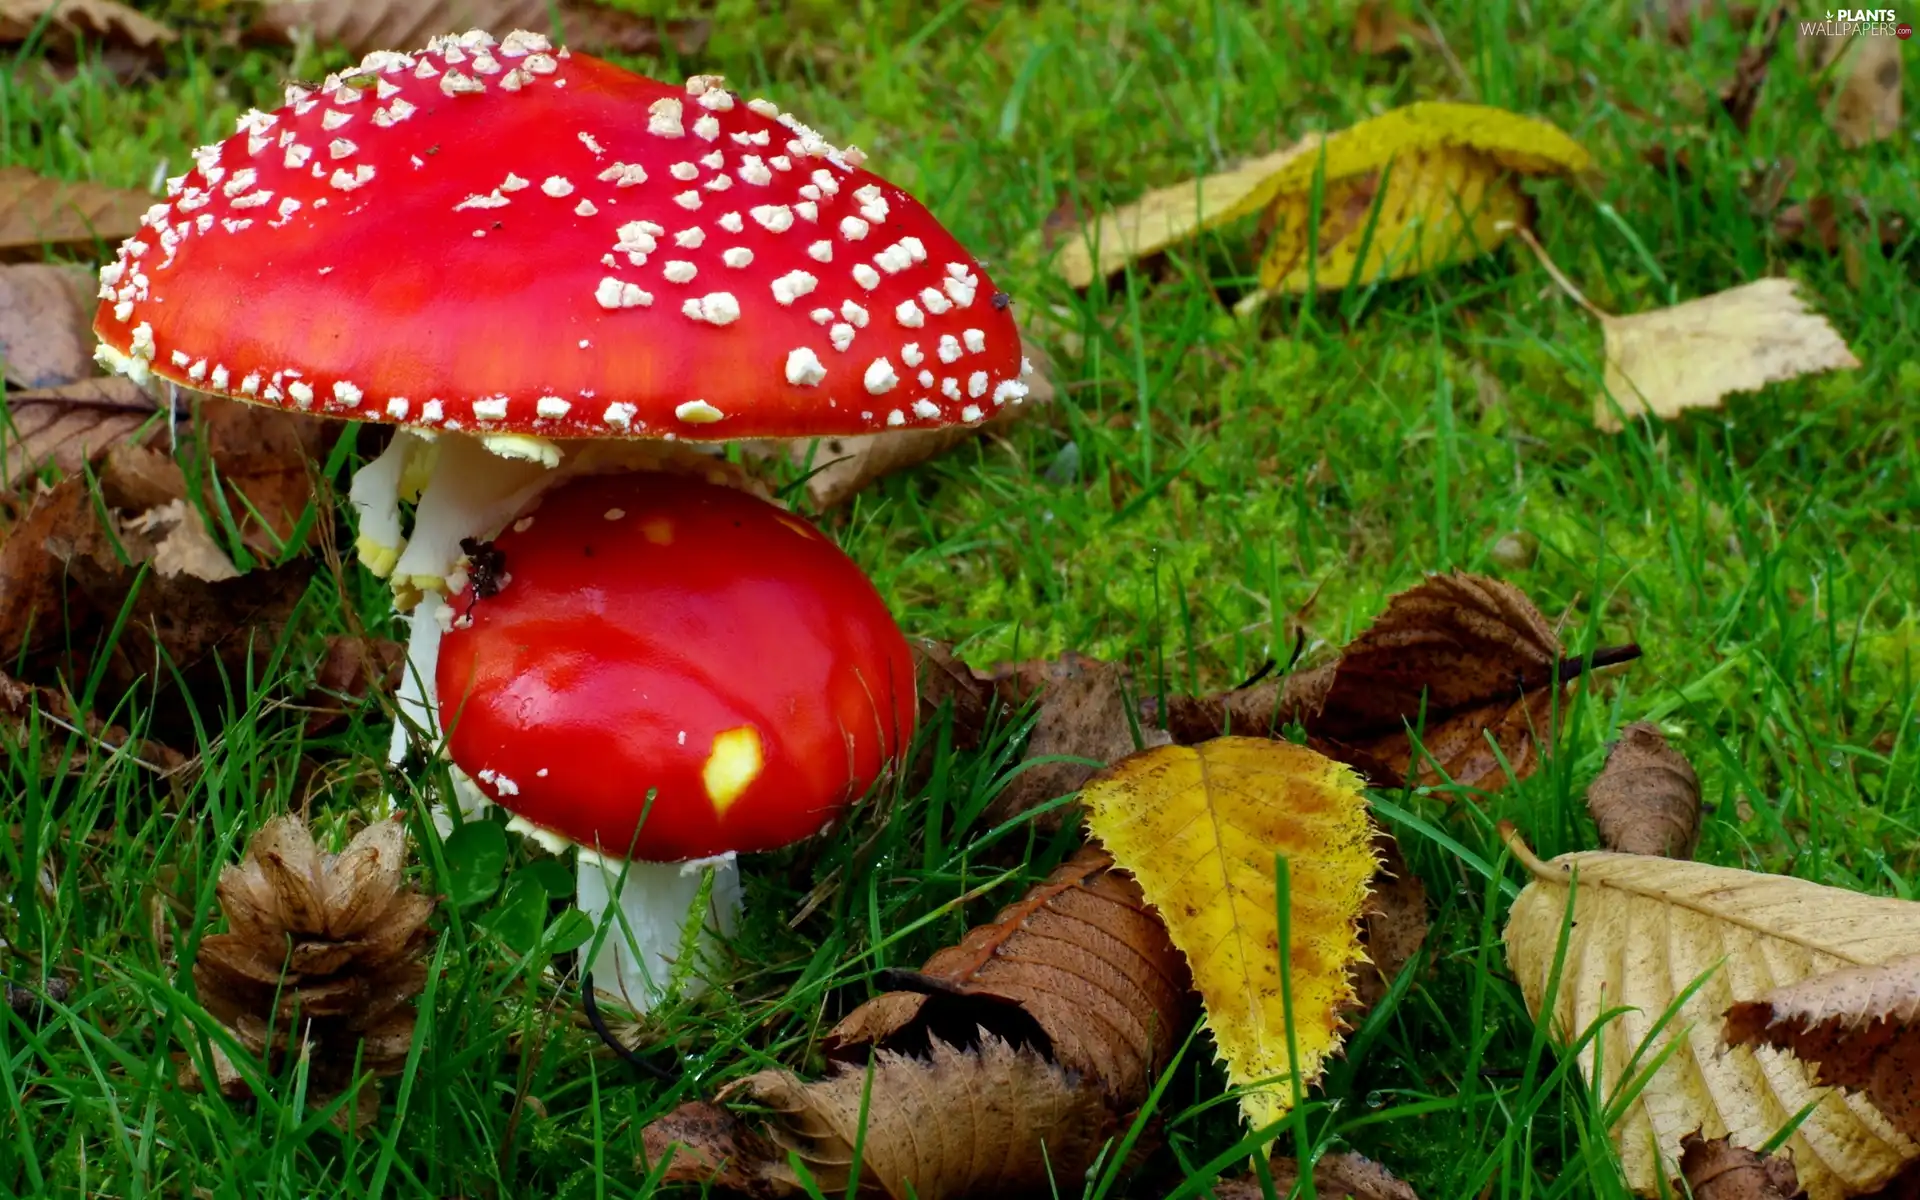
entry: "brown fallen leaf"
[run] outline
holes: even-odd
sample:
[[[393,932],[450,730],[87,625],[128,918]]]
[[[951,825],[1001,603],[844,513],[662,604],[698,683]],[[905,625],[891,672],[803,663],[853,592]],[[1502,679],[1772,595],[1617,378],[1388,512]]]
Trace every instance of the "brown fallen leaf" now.
[[[1356,54],[1372,56],[1402,54],[1416,47],[1431,47],[1438,44],[1438,39],[1428,25],[1398,11],[1385,0],[1364,0],[1354,13],[1352,28],[1352,48]]]
[[[134,234],[155,198],[143,191],[111,187],[93,183],[55,180],[21,167],[0,167],[0,251],[39,250],[50,245],[110,245]]]
[[[1203,697],[1169,698],[1167,727],[1181,745],[1232,732],[1267,736],[1296,722],[1306,726],[1312,747],[1360,770],[1379,786],[1410,778],[1431,786],[1445,777],[1469,788],[1492,791],[1505,786],[1509,774],[1522,779],[1538,766],[1540,746],[1551,744],[1555,695],[1550,683],[1638,657],[1637,646],[1597,650],[1589,661],[1564,655],[1560,641],[1530,600],[1515,586],[1489,577],[1459,573],[1433,576],[1390,600],[1387,610],[1330,664],[1251,688]],[[1501,753],[1486,743],[1490,732]],[[1411,732],[1420,726],[1418,747]]]
[[[92,357],[94,340],[90,327],[96,283],[91,272],[76,266],[32,263],[0,266],[0,359],[4,360],[4,379],[11,389],[50,388],[68,384],[95,373]]]
[[[1361,920],[1360,939],[1368,957],[1351,969],[1355,999],[1346,1016],[1348,1024],[1357,1028],[1360,1017],[1383,999],[1399,974],[1419,954],[1429,931],[1426,890],[1420,878],[1410,870],[1391,835],[1376,829],[1372,844],[1379,866],[1370,885]]]
[[[155,571],[164,578],[183,575],[210,582],[217,582],[238,577],[239,571],[213,538],[199,512],[183,499],[174,499],[129,519],[127,525],[138,530],[154,543],[151,561]]]
[[[1748,131],[1773,59],[1777,51],[1787,15],[1786,4],[1773,4],[1760,38],[1744,46],[1737,61],[1732,79],[1721,88],[1719,98],[1722,110],[1736,130],[1743,135]]]
[[[64,694],[51,688],[30,686],[0,672],[0,747],[25,755],[30,728],[35,722],[53,729],[46,731],[49,743],[60,744],[69,733],[84,739],[89,746],[76,748],[64,766],[72,770],[82,769],[90,755],[123,753],[135,762],[157,773],[177,770],[188,761],[186,756],[160,742],[135,738],[126,728],[104,722],[89,714],[76,720],[73,706]],[[42,754],[38,761],[41,771],[51,773],[62,767],[59,759]]]
[[[211,459],[227,489],[229,509],[248,549],[267,558],[277,556],[294,532],[299,518],[314,499],[314,477],[338,438],[347,432],[342,422],[203,395],[197,399],[193,435],[203,455]],[[211,515],[216,511],[210,495],[202,499]]]
[[[22,657],[64,636],[64,617],[68,613],[64,571],[60,560],[91,556],[105,571],[119,564],[110,539],[97,520],[83,479],[69,478],[35,497],[29,510],[0,540],[0,662],[18,663]]]
[[[1057,761],[1022,767],[987,807],[984,820],[994,826],[1076,790],[1102,767],[1141,748],[1169,744],[1168,734],[1131,718],[1129,673],[1123,665],[1097,660],[1069,651],[1056,660],[1004,666],[994,672],[1001,699],[1017,708],[1037,693],[1039,705],[1022,763],[1055,756],[1089,760],[1080,762]],[[1038,828],[1050,832],[1077,818],[1077,807],[1068,805],[1050,810],[1035,820]]]
[[[771,1198],[806,1195],[787,1155],[795,1154],[825,1195],[841,1195],[847,1186],[856,1143],[860,1145],[860,1194],[922,1200],[958,1200],[962,1197],[1046,1194],[1049,1180],[1076,1180],[1093,1161],[1114,1122],[1098,1090],[1078,1085],[1065,1071],[1035,1053],[988,1036],[976,1049],[961,1050],[935,1040],[926,1058],[879,1051],[870,1069],[841,1064],[828,1079],[809,1084],[783,1071],[765,1071],[728,1085],[718,1096],[770,1109],[761,1129],[710,1104],[685,1105],[643,1129],[642,1171],[669,1157],[664,1183],[713,1184],[751,1196]]]
[[[1353,1152],[1324,1154],[1314,1165],[1313,1176],[1315,1194],[1324,1200],[1420,1200],[1414,1190],[1377,1163]],[[1213,1183],[1211,1190],[1215,1200],[1264,1200],[1265,1194],[1256,1176],[1247,1175]],[[1280,1198],[1290,1195],[1300,1175],[1297,1159],[1275,1158],[1269,1164],[1275,1192]]]
[[[1827,68],[1838,62],[1835,72],[1837,84],[1830,102],[1829,122],[1843,145],[1855,148],[1897,136],[1902,118],[1903,43],[1893,37],[1858,35],[1807,40],[1819,43],[1817,66]]]
[[[319,736],[338,725],[369,693],[392,693],[400,682],[405,660],[405,644],[385,638],[330,635],[315,675],[313,687],[305,701],[309,708],[304,731],[308,738]]]
[[[1689,859],[1697,842],[1701,817],[1701,793],[1698,778],[1685,757],[1671,747],[1655,725],[1639,721],[1625,727],[1609,752],[1603,771],[1588,788],[1588,805],[1597,826],[1602,849]]]
[[[1920,955],[1867,966],[1850,967],[1775,989],[1758,999],[1734,1004],[1726,1013],[1726,1039],[1729,1045],[1772,1046],[1818,1067],[1818,1083],[1860,1093],[1907,1137],[1920,1141]]]
[[[0,44],[16,45],[39,31],[42,51],[71,61],[83,44],[92,49],[134,51],[147,58],[158,59],[163,48],[179,39],[171,28],[116,0],[0,0]]]
[[[1791,1162],[1777,1153],[1763,1156],[1755,1151],[1735,1145],[1729,1138],[1705,1140],[1696,1131],[1681,1142],[1680,1168],[1689,1194],[1696,1200],[1794,1200],[1805,1197]]]
[[[0,487],[12,487],[43,466],[51,465],[64,473],[76,472],[84,463],[94,461],[116,445],[143,443],[159,431],[164,419],[153,397],[138,385],[121,376],[89,378],[57,387],[11,392],[6,396],[4,454],[0,459]]]
[[[374,50],[425,45],[429,38],[454,30],[481,28],[501,32],[518,28],[545,33],[575,50],[598,54],[653,55],[669,48],[679,55],[698,54],[710,35],[711,23],[706,19],[658,20],[621,9],[570,0],[407,0],[273,0],[263,6],[250,33],[257,37],[291,38],[297,32],[310,31],[317,43],[340,46],[356,56]]]
[[[1131,875],[1114,867],[1111,855],[1097,845],[1085,847],[988,924],[972,929],[959,944],[936,952],[917,973],[892,972],[891,986],[912,982],[914,991],[889,991],[859,1006],[827,1035],[828,1054],[843,1060],[864,1060],[870,1047],[923,1053],[928,1042],[968,1043],[980,1028],[1014,1044],[1032,1045],[1070,1073],[1099,1089],[1117,1113],[1137,1108],[1191,1026],[1196,1010],[1186,963]]]
[[[808,504],[817,511],[835,507],[883,477],[914,467],[988,432],[1001,430],[1055,398],[1056,390],[1050,378],[1051,361],[1030,339],[1022,340],[1032,370],[1021,378],[1030,390],[1024,399],[1000,408],[984,424],[815,439],[758,440],[744,443],[742,448],[753,458],[783,460],[805,474]]]
[[[935,722],[943,708],[952,705],[954,745],[959,749],[971,749],[977,746],[992,711],[999,703],[992,680],[974,672],[954,654],[950,644],[927,638],[910,637],[909,648],[915,662],[920,724],[925,726]]]

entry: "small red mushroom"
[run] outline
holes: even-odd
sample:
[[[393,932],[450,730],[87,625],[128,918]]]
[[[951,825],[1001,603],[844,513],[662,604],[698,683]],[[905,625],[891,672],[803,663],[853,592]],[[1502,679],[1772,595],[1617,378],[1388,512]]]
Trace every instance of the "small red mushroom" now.
[[[701,883],[701,868],[719,859],[714,904],[739,903],[731,856],[782,847],[822,831],[874,785],[911,737],[916,715],[914,672],[906,641],[873,586],[846,555],[812,525],[774,505],[731,488],[661,475],[631,473],[579,478],[549,489],[480,555],[487,570],[448,598],[456,616],[440,647],[437,687],[452,760],[487,796],[536,830],[580,844],[581,905],[595,921],[617,889],[624,925],[609,935],[594,968],[603,989],[616,977],[629,1005],[642,1012],[663,988]],[[624,890],[608,886],[624,871]]]

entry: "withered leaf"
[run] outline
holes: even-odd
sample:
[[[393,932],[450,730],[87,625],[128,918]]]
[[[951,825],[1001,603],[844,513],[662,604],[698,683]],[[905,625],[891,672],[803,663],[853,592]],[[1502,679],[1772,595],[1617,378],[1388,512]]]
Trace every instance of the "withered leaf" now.
[[[1056,660],[1006,666],[995,671],[1000,696],[1010,704],[1021,705],[1037,690],[1040,704],[1022,763],[1052,756],[1068,756],[1092,762],[1057,761],[1022,767],[990,804],[985,819],[995,825],[1078,789],[1100,768],[1141,748],[1167,744],[1171,739],[1161,730],[1141,725],[1139,746],[1134,733],[1137,720],[1129,712],[1129,674],[1124,665],[1097,660],[1069,651]],[[1077,812],[1071,805],[1050,810],[1035,821],[1039,829],[1057,830]]]
[[[1024,399],[999,407],[990,419],[978,425],[895,431],[817,439],[760,440],[746,444],[747,453],[760,458],[783,457],[807,473],[806,492],[810,506],[819,511],[835,507],[879,479],[930,460],[982,434],[1002,429],[1055,397],[1056,391],[1050,378],[1051,362],[1039,347],[1023,337],[1022,345],[1034,370],[1020,380],[1030,389]]]
[[[730,1085],[719,1096],[770,1108],[764,1131],[722,1120],[711,1105],[679,1110],[643,1129],[642,1142],[648,1163],[672,1155],[664,1179],[673,1183],[705,1183],[716,1176],[723,1186],[757,1196],[782,1197],[804,1194],[786,1154],[795,1153],[826,1195],[844,1193],[856,1142],[861,1142],[860,1194],[923,1200],[958,1200],[962,1197],[1046,1194],[1050,1180],[1077,1179],[1088,1167],[1115,1124],[1098,1090],[1080,1085],[1058,1066],[1033,1053],[988,1036],[975,1049],[961,1050],[936,1040],[925,1058],[880,1051],[870,1069],[841,1064],[828,1079],[808,1084],[783,1071],[762,1072]]]
[[[993,681],[974,672],[954,654],[952,645],[927,638],[909,637],[909,648],[915,662],[920,724],[924,726],[933,722],[948,704],[952,705],[954,744],[961,749],[970,749],[976,746],[997,700]]]
[[[188,761],[184,754],[156,741],[135,739],[127,729],[104,722],[89,713],[77,720],[73,706],[64,694],[51,688],[26,685],[0,671],[0,747],[24,737],[30,723],[37,719],[69,732],[79,731],[95,753],[125,753],[150,769],[159,772],[175,771]],[[68,767],[76,767],[83,763],[90,750],[77,746]],[[51,772],[62,764],[50,757],[42,760],[42,769]],[[61,735],[55,734],[52,740],[57,744]]]
[[[1414,1190],[1377,1163],[1353,1152],[1323,1155],[1314,1165],[1313,1180],[1316,1194],[1324,1200],[1420,1200]],[[1248,1175],[1214,1184],[1211,1190],[1216,1200],[1265,1200],[1258,1178]],[[1275,1157],[1269,1165],[1276,1194],[1283,1197],[1291,1194],[1300,1174],[1297,1159]]]
[[[1726,1038],[1730,1045],[1772,1045],[1818,1067],[1818,1083],[1860,1092],[1904,1135],[1920,1141],[1920,956],[1911,956],[1875,965],[1847,968],[1775,989],[1758,1000],[1735,1003],[1727,1012]]]
[[[392,693],[401,680],[405,659],[405,645],[390,639],[341,635],[328,637],[315,677],[314,686],[305,701],[310,707],[305,726],[306,736],[313,737],[324,733],[344,719],[350,706],[374,692]]]
[[[1352,31],[1352,48],[1359,55],[1383,55],[1402,54],[1416,46],[1431,47],[1439,44],[1435,34],[1426,24],[1399,11],[1387,0],[1364,0],[1354,12]]]
[[[1690,1195],[1696,1200],[1793,1200],[1804,1195],[1791,1162],[1779,1154],[1762,1156],[1753,1150],[1734,1145],[1729,1138],[1705,1140],[1696,1132],[1682,1141],[1680,1167]]]
[[[0,251],[36,250],[47,245],[113,243],[135,234],[146,211],[155,202],[152,196],[143,191],[52,179],[20,167],[0,167]]]
[[[888,992],[867,1002],[843,1019],[827,1037],[828,1052],[840,1058],[864,1058],[867,1045],[919,1052],[931,1041],[966,1042],[979,1026],[1010,1041],[1034,1044],[1064,1068],[1102,1090],[1118,1111],[1138,1106],[1184,1036],[1196,1013],[1187,964],[1130,874],[1114,867],[1111,855],[1096,845],[1085,847],[988,924],[971,930],[958,945],[934,953],[918,974],[927,984],[921,992]]]
[[[153,541],[154,549],[151,561],[156,572],[163,577],[185,575],[211,583],[235,578],[240,573],[209,531],[200,513],[183,499],[175,499],[132,518],[128,523]]]
[[[229,506],[244,543],[253,552],[270,557],[277,555],[314,496],[313,476],[345,429],[344,423],[210,396],[199,398],[194,433],[204,454],[210,458],[229,491]]]
[[[83,268],[66,265],[27,263],[0,266],[0,359],[4,359],[4,379],[11,389],[51,388],[71,383],[93,373],[91,322],[95,284],[92,273]]]
[[[273,0],[262,8],[252,31],[256,36],[292,37],[299,30],[311,30],[318,43],[341,46],[356,56],[373,50],[424,45],[429,38],[454,30],[480,28],[498,31],[521,29],[543,32],[573,49],[598,54],[656,54],[669,47],[683,56],[698,53],[709,36],[711,25],[707,20],[657,20],[619,9],[571,0],[467,0]]]
[[[1654,724],[1637,722],[1624,727],[1608,755],[1604,769],[1589,788],[1587,797],[1603,849],[1690,859],[1700,831],[1701,795],[1698,778],[1685,757],[1671,747]]]
[[[1169,698],[1167,724],[1177,743],[1191,744],[1231,733],[1269,736],[1296,722],[1305,725],[1312,747],[1361,771],[1377,786],[1393,786],[1402,778],[1433,785],[1444,777],[1469,788],[1496,791],[1509,780],[1503,757],[1517,779],[1538,767],[1541,745],[1551,744],[1555,694],[1550,683],[1577,675],[1586,663],[1565,657],[1558,639],[1537,609],[1518,588],[1490,577],[1458,573],[1433,576],[1391,599],[1386,611],[1344,650],[1336,662],[1249,688],[1201,697]],[[1637,647],[1596,651],[1591,665],[1606,666],[1638,656]],[[1490,733],[1501,753],[1486,744]],[[1419,725],[1419,745],[1411,734]]]
[[[1388,992],[1397,976],[1418,954],[1429,932],[1426,889],[1419,877],[1408,867],[1393,836],[1383,831],[1375,831],[1373,842],[1374,854],[1380,865],[1371,882],[1361,921],[1361,941],[1368,958],[1350,968],[1355,997],[1348,1016],[1349,1024],[1358,1026],[1358,1017],[1373,1008]]]
[[[89,46],[138,51],[148,55],[157,55],[161,47],[177,41],[178,36],[172,29],[117,0],[0,0],[0,43],[12,44],[24,41],[37,30],[42,30],[44,49],[63,58],[73,58],[82,41]]]
[[[68,474],[112,448],[158,431],[154,422],[158,409],[152,395],[122,376],[89,378],[57,387],[10,392],[6,400],[7,427],[4,434],[4,458],[0,460],[0,487],[14,487],[23,477],[48,463]]]
[[[29,510],[0,540],[0,662],[17,663],[24,652],[59,639],[63,632],[63,614],[68,613],[64,564],[78,558],[93,559],[103,572],[119,567],[111,543],[97,520],[85,482],[71,477],[35,497]]]

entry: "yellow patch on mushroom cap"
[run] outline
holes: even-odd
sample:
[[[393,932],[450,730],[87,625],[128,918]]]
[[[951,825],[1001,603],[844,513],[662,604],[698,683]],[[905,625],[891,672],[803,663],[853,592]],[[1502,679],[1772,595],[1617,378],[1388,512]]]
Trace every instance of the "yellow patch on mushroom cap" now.
[[[757,732],[752,726],[743,726],[723,731],[714,737],[711,751],[703,770],[703,784],[717,815],[723,818],[730,807],[758,776],[764,765],[761,741]]]
[[[816,530],[805,522],[790,516],[779,514],[774,518],[780,523],[805,537],[812,539],[820,536]]]
[[[641,527],[643,534],[650,543],[663,546],[672,544],[674,537],[674,525],[669,517],[654,517],[646,520]]]

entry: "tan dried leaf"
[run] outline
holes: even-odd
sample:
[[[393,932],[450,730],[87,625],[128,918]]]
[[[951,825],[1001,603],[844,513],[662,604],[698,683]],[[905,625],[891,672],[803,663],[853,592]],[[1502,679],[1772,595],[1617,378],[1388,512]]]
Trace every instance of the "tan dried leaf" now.
[[[1314,1166],[1313,1177],[1315,1193],[1322,1200],[1420,1200],[1411,1187],[1391,1174],[1386,1168],[1358,1154],[1335,1153],[1322,1156]],[[1266,1200],[1258,1178],[1250,1174],[1214,1184],[1211,1189],[1215,1200]],[[1282,1197],[1291,1195],[1300,1175],[1297,1159],[1275,1157],[1269,1165],[1276,1195]]]
[[[997,825],[1047,802],[1072,793],[1106,765],[1139,749],[1168,744],[1172,740],[1161,730],[1139,725],[1139,743],[1134,736],[1138,722],[1129,703],[1130,675],[1123,665],[1089,658],[1070,651],[1056,660],[999,667],[995,673],[1002,699],[1018,707],[1037,690],[1040,704],[1022,761],[1024,765],[987,808],[986,821]],[[1076,807],[1069,805],[1050,810],[1035,822],[1049,832],[1078,817]],[[1035,760],[1055,757],[1085,760],[1041,762]]]
[[[1833,47],[1821,56],[1822,67],[1844,54],[1845,60],[1838,69],[1839,86],[1831,102],[1829,121],[1844,146],[1858,147],[1897,136],[1902,121],[1903,42],[1885,36],[1854,36],[1850,38],[1816,39]]]
[[[1097,845],[1085,847],[986,925],[971,930],[958,945],[938,951],[920,968],[921,992],[888,992],[856,1008],[828,1034],[828,1052],[840,1058],[863,1058],[870,1043],[886,1049],[917,1049],[932,1041],[963,1043],[980,1027],[1013,1043],[1029,1042],[1035,1026],[1052,1061],[1101,1089],[1118,1112],[1139,1106],[1190,1027],[1196,1011],[1187,964],[1130,874],[1114,867],[1111,855]]]
[[[155,542],[151,561],[156,571],[163,577],[185,575],[213,583],[237,577],[240,573],[209,532],[200,513],[183,499],[175,499],[132,518],[129,523]]]
[[[1728,1011],[1726,1035],[1729,1044],[1773,1046],[1817,1067],[1819,1082],[1860,1093],[1909,1138],[1920,1141],[1920,954],[1872,966],[1847,968],[1778,988],[1756,1000],[1737,1003]]]
[[[1792,1163],[1778,1154],[1763,1156],[1752,1150],[1735,1145],[1726,1137],[1708,1141],[1695,1132],[1681,1142],[1680,1170],[1693,1200],[1793,1200],[1806,1194],[1801,1191]]]
[[[0,0],[0,45],[23,42],[38,29],[43,29],[43,45],[48,52],[70,59],[83,41],[89,46],[136,51],[157,57],[161,47],[179,40],[173,29],[116,0]]]
[[[696,54],[705,45],[712,25],[706,20],[658,20],[615,8],[569,0],[429,0],[272,0],[261,9],[253,33],[287,38],[302,30],[311,30],[318,43],[341,46],[356,56],[373,50],[424,45],[431,36],[477,27],[500,32],[520,28],[545,33],[573,49],[598,54],[654,55],[669,47],[681,55]]]
[[[1667,308],[1621,317],[1601,315],[1606,359],[1602,393],[1594,399],[1594,422],[1599,429],[1612,433],[1646,412],[1669,420],[1692,408],[1717,408],[1726,394],[1758,390],[1769,383],[1832,370],[1857,368],[1860,364],[1828,320],[1804,307],[1790,279],[1767,278]]]
[[[198,399],[194,433],[204,454],[211,458],[228,490],[230,511],[241,532],[241,541],[252,551],[268,558],[277,556],[314,497],[313,482],[319,463],[323,463],[345,429],[344,422],[271,409],[263,406],[204,396]],[[210,496],[206,502],[210,513],[214,511]]]
[[[110,187],[93,183],[55,180],[20,167],[0,167],[0,251],[36,250],[49,245],[99,244],[103,249],[135,233],[154,198],[144,191]]]
[[[1607,757],[1605,767],[1588,789],[1587,799],[1604,849],[1627,853],[1691,858],[1700,831],[1701,795],[1699,780],[1685,757],[1669,745],[1656,726],[1641,721],[1624,727]]]
[[[1769,990],[1843,969],[1885,963],[1920,953],[1920,904],[1820,886],[1807,881],[1657,857],[1599,852],[1575,853],[1543,863],[1509,839],[1534,878],[1515,901],[1505,935],[1508,959],[1530,1011],[1564,1042],[1574,1041],[1611,1013],[1603,1035],[1578,1054],[1581,1068],[1598,1095],[1618,1097],[1630,1076],[1652,1063],[1661,1064],[1611,1129],[1629,1184],[1646,1196],[1677,1174],[1681,1140],[1694,1131],[1750,1148],[1762,1145],[1809,1103],[1813,1112],[1785,1145],[1812,1200],[1837,1200],[1881,1186],[1920,1152],[1870,1101],[1818,1085],[1812,1067],[1776,1050],[1724,1046],[1722,1014],[1740,1002],[1761,999]],[[1572,910],[1563,977],[1551,998],[1545,990],[1568,914]],[[1704,979],[1683,1001],[1679,993]]]
[[[157,431],[155,400],[143,388],[120,376],[83,379],[63,386],[11,392],[6,398],[5,454],[0,461],[0,487],[13,487],[35,470],[49,464],[69,474],[116,446],[145,440]]]
[[[729,1085],[719,1096],[770,1108],[763,1134],[707,1105],[686,1106],[643,1129],[644,1166],[672,1154],[664,1180],[675,1183],[717,1182],[754,1196],[783,1197],[804,1194],[786,1154],[796,1154],[826,1195],[844,1193],[856,1142],[861,1144],[860,1194],[922,1200],[958,1200],[962,1197],[1045,1194],[1050,1180],[1076,1180],[1089,1166],[1114,1124],[1098,1090],[1076,1084],[1060,1067],[990,1036],[975,1050],[959,1050],[937,1040],[923,1059],[880,1050],[871,1069],[841,1065],[830,1078],[809,1084],[783,1071],[766,1071]]]
[[[68,384],[94,373],[91,322],[96,284],[92,272],[76,266],[31,263],[0,266],[0,359],[4,359],[4,379],[10,390],[50,388]]]

